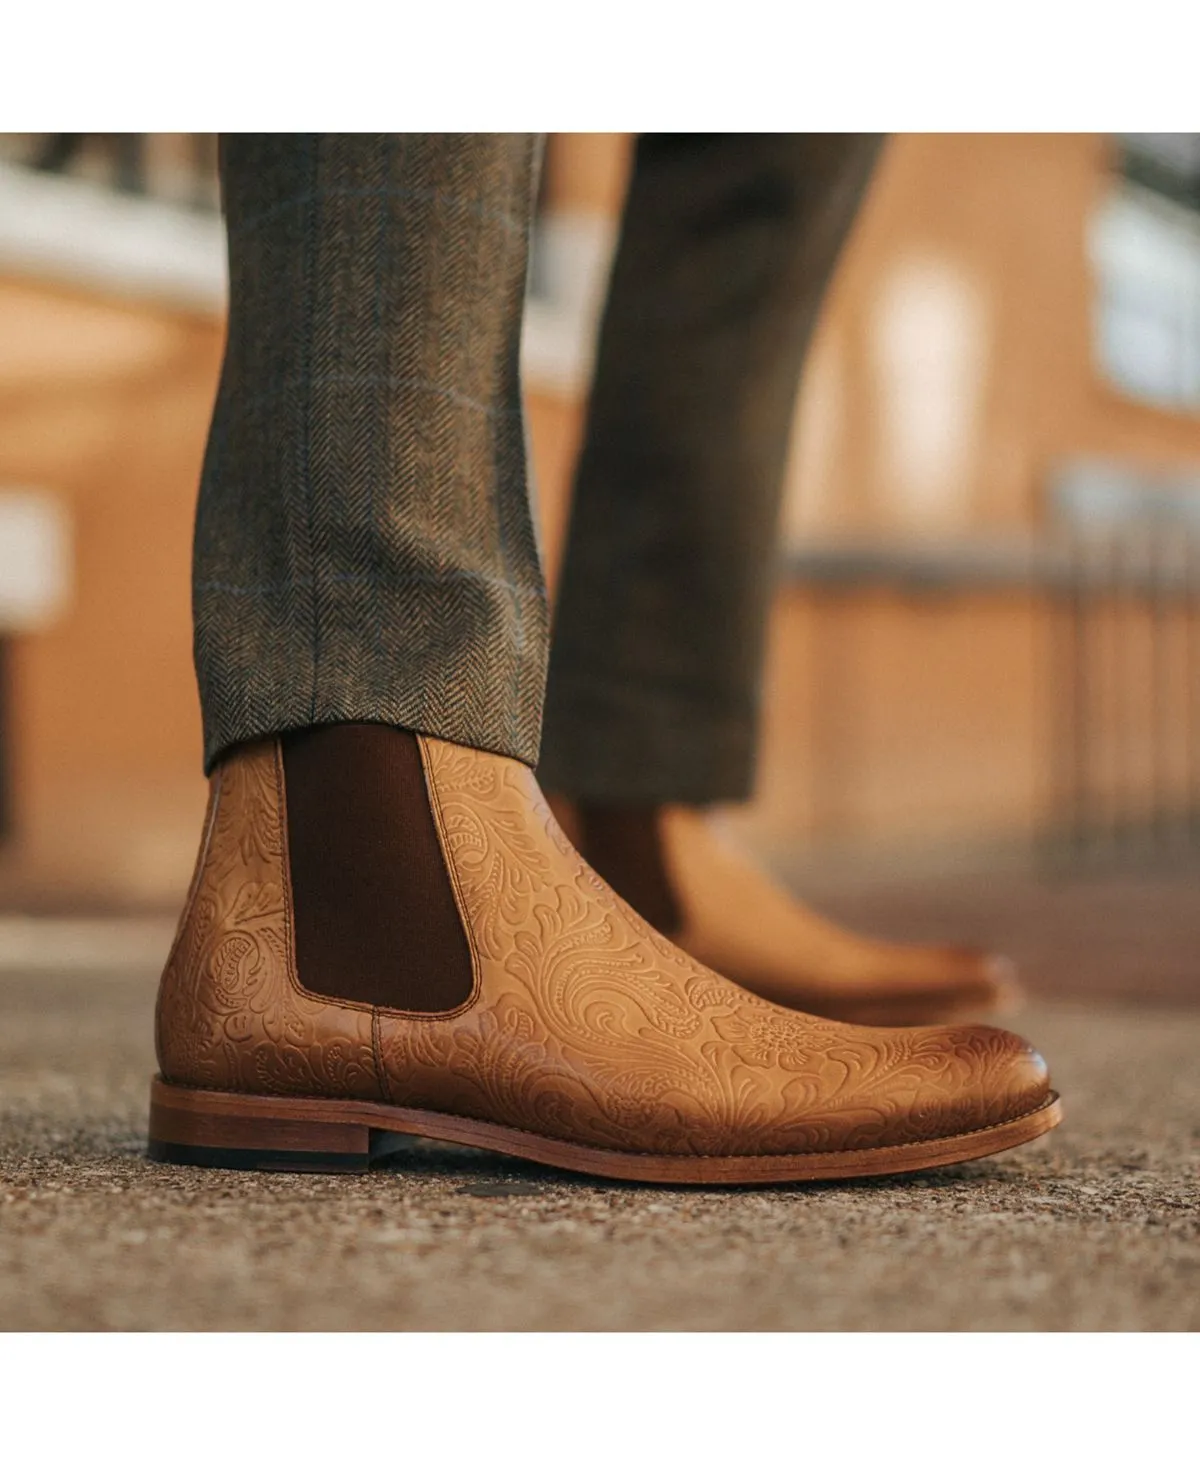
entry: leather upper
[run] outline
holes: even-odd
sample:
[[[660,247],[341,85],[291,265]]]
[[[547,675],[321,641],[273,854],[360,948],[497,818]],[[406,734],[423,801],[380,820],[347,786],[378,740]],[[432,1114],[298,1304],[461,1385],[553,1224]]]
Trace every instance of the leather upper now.
[[[579,857],[554,821],[529,768],[511,759],[424,737],[420,741],[432,812],[472,952],[473,984],[469,1000],[448,1014],[418,1015],[310,994],[295,966],[282,761],[274,739],[232,754],[215,772],[197,870],[160,990],[156,1034],[163,1078],[180,1085],[257,1093],[371,1099],[480,1119],[592,1146],[654,1154],[731,1155],[803,1153],[903,1144],[994,1126],[1038,1108],[1050,1093],[1044,1062],[1022,1039],[989,1027],[870,1029],[816,1019],[757,998],[693,960],[649,928]]]

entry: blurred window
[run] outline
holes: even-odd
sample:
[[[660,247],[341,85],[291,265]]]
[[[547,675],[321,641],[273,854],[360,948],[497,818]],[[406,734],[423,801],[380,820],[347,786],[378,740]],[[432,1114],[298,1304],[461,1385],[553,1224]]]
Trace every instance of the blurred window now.
[[[1121,134],[1117,138],[1118,171],[1111,190],[1092,222],[1091,253],[1097,288],[1094,310],[1095,350],[1101,372],[1124,394],[1167,410],[1194,412],[1200,410],[1200,134]]]
[[[219,204],[216,170],[216,135],[197,133],[110,133],[88,134],[52,133],[38,134],[0,133],[0,162],[66,179],[85,180],[116,192],[145,197],[206,212],[216,211]]]

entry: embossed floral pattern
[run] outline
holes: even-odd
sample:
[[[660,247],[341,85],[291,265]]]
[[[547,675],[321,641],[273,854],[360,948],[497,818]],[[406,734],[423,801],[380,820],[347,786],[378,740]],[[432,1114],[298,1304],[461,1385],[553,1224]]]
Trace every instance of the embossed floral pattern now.
[[[280,758],[271,743],[238,753],[221,770],[196,887],[161,989],[159,1039],[164,1077],[190,1085],[283,1094],[372,1099],[484,1120],[590,1146],[667,1155],[767,1155],[900,1144],[992,1126],[1036,1108],[1048,1094],[1044,1065],[1020,1039],[989,1028],[864,1029],[811,1018],[758,999],[692,960],[651,929],[596,876],[562,836],[528,768],[501,757],[422,737],[421,744],[435,818],[473,952],[475,983],[471,1001],[453,1014],[432,1017],[361,1008],[307,994],[297,978],[290,934]]]

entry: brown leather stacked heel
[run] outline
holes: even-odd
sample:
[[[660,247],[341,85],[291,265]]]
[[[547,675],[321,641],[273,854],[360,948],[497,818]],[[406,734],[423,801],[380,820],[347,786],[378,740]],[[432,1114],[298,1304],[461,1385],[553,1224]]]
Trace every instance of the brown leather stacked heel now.
[[[445,876],[470,957],[470,989],[458,1005],[430,1013],[311,990],[298,961],[283,758],[277,739],[241,748],[215,772],[196,873],[162,982],[157,1013],[158,1075],[151,1093],[150,1155],[193,1164],[293,1170],[362,1171],[408,1134],[461,1143],[599,1176],[672,1184],[758,1183],[886,1174],[977,1158],[1032,1139],[1056,1125],[1061,1115],[1042,1060],[1022,1039],[988,1027],[863,1028],[808,1016],[761,999],[701,965],[650,928],[581,860],[554,820],[528,767],[499,756],[419,736],[416,743]]]

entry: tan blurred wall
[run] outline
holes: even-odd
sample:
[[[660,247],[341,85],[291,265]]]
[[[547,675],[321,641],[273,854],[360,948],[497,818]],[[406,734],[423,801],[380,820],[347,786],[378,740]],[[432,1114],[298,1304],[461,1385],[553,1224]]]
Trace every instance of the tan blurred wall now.
[[[1159,411],[1122,398],[1093,368],[1087,223],[1109,184],[1110,144],[1097,135],[904,135],[890,140],[827,301],[800,392],[782,524],[785,540],[797,545],[845,538],[929,544],[1028,533],[1041,523],[1046,472],[1061,454],[1110,453],[1160,465],[1200,462],[1200,419]],[[794,587],[781,591],[773,618],[758,796],[735,820],[755,842],[781,851],[908,851],[1023,839],[1049,814],[1051,629],[1047,605],[1034,595],[987,593],[916,596],[880,591],[820,592]],[[555,446],[538,459],[553,527],[565,521],[564,444],[572,442],[579,404],[558,403],[541,409],[543,436]],[[613,137],[592,194],[576,180],[571,204],[608,208],[629,140]],[[577,169],[602,152],[595,137],[566,144]]]
[[[1098,376],[1091,361],[1091,279],[1085,240],[1091,212],[1109,186],[1109,144],[1097,135],[909,135],[890,141],[834,287],[810,359],[799,410],[787,517],[791,530],[862,529],[922,535],[1027,527],[1038,519],[1043,475],[1054,456],[1066,452],[1113,452],[1155,462],[1195,462],[1200,450],[1200,419],[1163,412],[1122,398]],[[962,448],[944,463],[953,472],[906,478],[905,423],[920,416],[923,400],[935,395]],[[961,340],[959,349],[923,358],[919,341],[902,342],[905,330],[951,323],[957,315]]]
[[[57,626],[13,640],[9,687],[16,830],[0,861],[0,895],[38,901],[64,896],[140,902],[167,899],[186,878],[203,801],[197,700],[190,658],[189,561],[192,505],[221,344],[220,323],[80,296],[38,285],[0,281],[0,490],[6,484],[52,489],[66,503],[73,525],[75,572],[72,604]]]
[[[1200,423],[1123,402],[1097,379],[1090,362],[1085,220],[1105,181],[1106,145],[1097,137],[936,136],[893,139],[831,295],[802,390],[784,520],[792,541],[846,534],[928,538],[1025,528],[1037,521],[1044,470],[1056,453],[1105,450],[1167,462],[1200,460]],[[0,280],[0,482],[57,491],[74,515],[77,571],[74,605],[58,626],[14,643],[12,709],[18,828],[0,860],[0,900],[174,901],[186,880],[203,801],[198,714],[190,660],[188,565],[192,504],[221,345],[218,322]],[[876,592],[827,596],[785,589],[774,616],[760,795],[742,820],[752,837],[770,846],[914,847],[936,841],[1004,839],[1028,829],[1045,805],[1045,617],[1032,599],[979,594],[932,602]],[[622,190],[629,139],[593,134],[554,142],[544,192],[550,206],[614,213]],[[531,429],[549,556],[556,558],[582,404],[543,391],[530,398]],[[921,320],[933,319],[957,345],[923,360]],[[915,440],[904,423],[924,403],[935,414]],[[935,462],[928,454],[940,430],[954,450]]]

